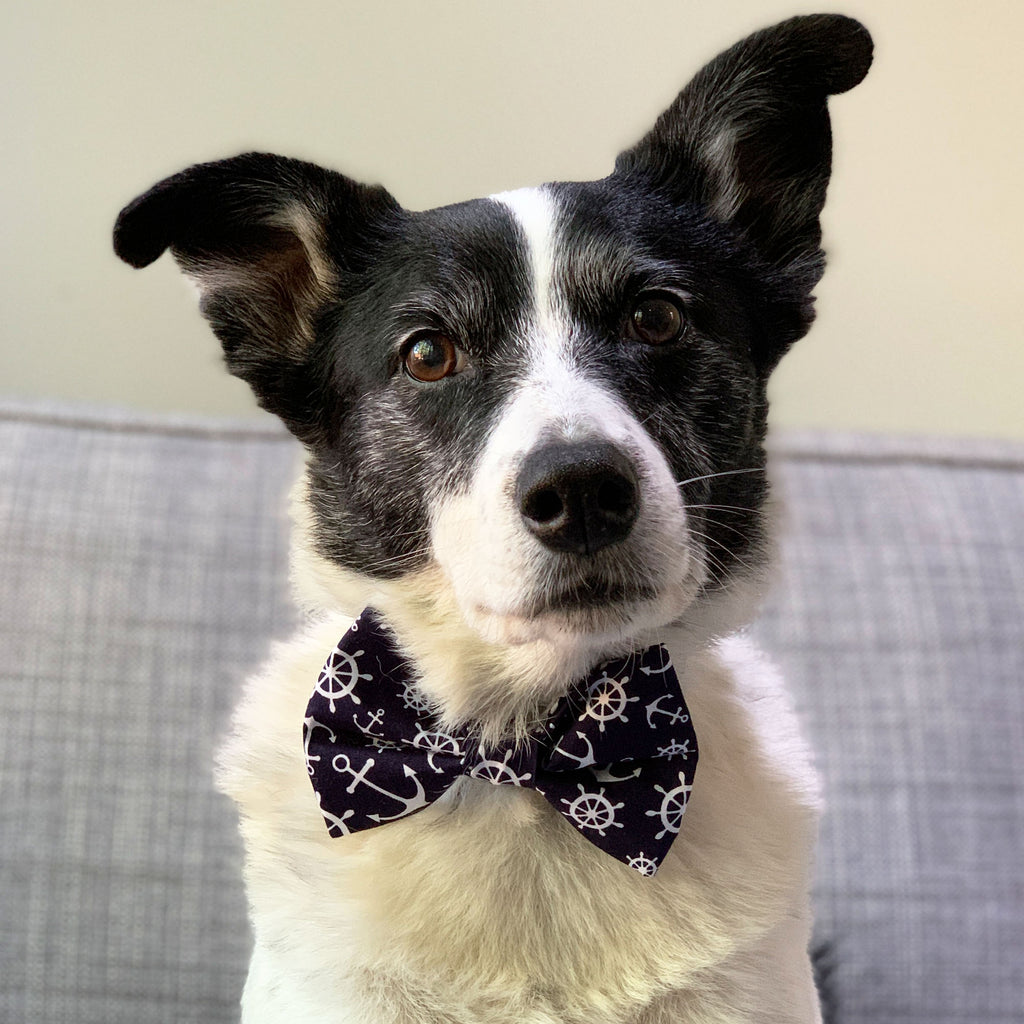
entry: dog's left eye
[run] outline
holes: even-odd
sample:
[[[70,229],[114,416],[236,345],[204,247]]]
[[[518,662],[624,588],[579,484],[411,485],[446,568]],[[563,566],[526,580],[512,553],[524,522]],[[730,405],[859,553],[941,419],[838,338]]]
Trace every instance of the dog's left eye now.
[[[447,377],[461,368],[461,353],[451,338],[444,334],[431,332],[418,335],[407,344],[403,351],[402,358],[406,372],[415,380],[426,383],[432,383]]]
[[[632,309],[627,330],[633,339],[649,345],[665,345],[680,339],[687,328],[687,322],[681,301],[675,297],[661,293],[651,293],[639,296]]]

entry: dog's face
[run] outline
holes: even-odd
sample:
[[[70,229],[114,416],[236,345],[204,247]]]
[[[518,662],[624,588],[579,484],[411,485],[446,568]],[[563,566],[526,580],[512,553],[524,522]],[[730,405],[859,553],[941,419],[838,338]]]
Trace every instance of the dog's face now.
[[[385,191],[297,161],[257,153],[193,168],[159,184],[123,211],[114,236],[118,253],[140,267],[169,247],[201,290],[203,310],[223,343],[229,365],[305,444],[309,453],[308,496],[318,553],[356,579],[398,587],[426,572],[448,590],[465,621],[490,641],[516,644],[542,638],[622,638],[681,617],[696,603],[758,567],[763,537],[765,385],[781,353],[811,324],[811,290],[822,272],[818,218],[830,170],[827,97],[860,82],[870,62],[870,38],[856,22],[837,17],[796,18],[750,37],[706,66],[638,145],[620,156],[613,174],[598,182],[553,184],[421,213],[405,212]]]

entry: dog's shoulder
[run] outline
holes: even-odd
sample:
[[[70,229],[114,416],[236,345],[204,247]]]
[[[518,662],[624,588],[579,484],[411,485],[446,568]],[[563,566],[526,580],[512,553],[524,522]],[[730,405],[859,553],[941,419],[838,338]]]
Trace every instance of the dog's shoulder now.
[[[339,613],[318,615],[300,628],[289,641],[275,643],[265,664],[244,682],[227,737],[216,754],[216,779],[219,788],[237,803],[242,814],[258,813],[259,807],[270,795],[292,788],[297,776],[306,788],[301,795],[311,800],[311,791],[302,766],[302,726],[308,702],[325,659],[351,624],[353,616]]]

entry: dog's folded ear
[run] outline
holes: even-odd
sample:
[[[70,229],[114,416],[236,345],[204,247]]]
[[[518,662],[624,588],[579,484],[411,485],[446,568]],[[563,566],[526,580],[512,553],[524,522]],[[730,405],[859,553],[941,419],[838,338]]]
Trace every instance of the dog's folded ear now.
[[[122,210],[114,227],[114,252],[133,267],[146,267],[169,248],[184,272],[199,286],[201,309],[221,342],[230,371],[250,383],[262,406],[279,415],[301,440],[313,440],[323,415],[322,364],[315,359],[316,321],[336,295],[340,281],[362,270],[376,233],[401,208],[383,188],[362,185],[342,175],[308,163],[268,154],[250,153],[227,160],[194,166],[155,185]]]
[[[730,225],[753,244],[766,263],[798,273],[809,291],[822,273],[819,218],[831,168],[831,140],[827,96],[849,90],[864,78],[872,61],[872,38],[856,20],[837,15],[799,16],[755,33],[721,54],[700,71],[636,146],[618,156],[616,174],[640,180],[678,203],[698,203],[717,220]]]

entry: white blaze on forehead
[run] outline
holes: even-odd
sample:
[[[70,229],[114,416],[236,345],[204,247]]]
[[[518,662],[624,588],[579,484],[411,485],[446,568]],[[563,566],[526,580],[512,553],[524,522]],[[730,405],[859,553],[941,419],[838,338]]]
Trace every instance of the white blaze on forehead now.
[[[554,277],[556,267],[558,206],[550,191],[542,186],[505,192],[490,197],[509,211],[520,228],[531,279],[532,302],[522,343],[526,346],[527,358],[519,388],[508,405],[490,444],[491,454],[504,450],[506,456],[526,453],[544,433],[553,433],[567,440],[580,435],[602,433],[593,421],[597,407],[609,404],[610,396],[574,364],[571,347],[576,330],[571,318],[555,292]],[[561,261],[570,258],[570,254],[561,252]]]
[[[664,590],[658,600],[673,613],[646,611],[668,622],[697,584],[688,576],[690,560],[686,519],[679,492],[665,457],[600,368],[598,354],[587,342],[587,329],[574,321],[570,306],[555,286],[572,272],[578,254],[567,250],[559,235],[559,204],[550,189],[533,187],[490,197],[508,211],[518,227],[530,279],[531,300],[509,359],[519,378],[491,426],[466,489],[440,499],[430,513],[433,551],[466,621],[498,643],[519,643],[548,636],[564,638],[566,624],[553,612],[546,618],[531,611],[544,596],[559,555],[547,550],[527,528],[515,497],[517,476],[528,453],[547,443],[568,443],[600,438],[615,444],[634,464],[641,487],[640,514],[627,542],[639,574]]]
[[[552,284],[554,269],[556,207],[549,192],[543,188],[526,188],[497,194],[489,197],[511,211],[523,234],[530,267],[538,333],[545,337],[557,331]]]
[[[489,445],[491,455],[502,450],[507,457],[515,453],[521,456],[546,434],[568,440],[597,435],[621,440],[623,415],[619,401],[579,365],[572,348],[579,332],[565,304],[559,300],[554,283],[556,264],[569,265],[573,254],[557,248],[558,205],[549,188],[525,188],[491,196],[492,200],[507,208],[520,228],[531,279],[532,302],[522,340],[527,355],[519,388],[510,401]]]

